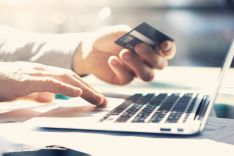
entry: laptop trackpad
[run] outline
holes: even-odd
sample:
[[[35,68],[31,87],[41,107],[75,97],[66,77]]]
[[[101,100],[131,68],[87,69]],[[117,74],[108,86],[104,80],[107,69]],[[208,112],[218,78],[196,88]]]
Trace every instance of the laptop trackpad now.
[[[111,98],[108,99],[109,103],[105,108],[101,108],[91,104],[81,99],[77,100],[69,100],[64,103],[59,107],[58,107],[40,115],[40,117],[59,117],[64,118],[77,117],[81,117],[94,116],[101,113],[101,114],[105,113],[104,114],[111,110],[123,101],[125,100],[121,99],[114,99],[114,100]]]

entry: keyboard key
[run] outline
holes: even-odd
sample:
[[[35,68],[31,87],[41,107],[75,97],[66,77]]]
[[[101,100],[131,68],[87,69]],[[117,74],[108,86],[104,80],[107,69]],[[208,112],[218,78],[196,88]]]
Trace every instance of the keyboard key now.
[[[142,96],[142,97],[137,99],[135,102],[137,104],[147,104],[154,96],[154,94],[146,94],[148,95]]]
[[[168,118],[166,122],[170,123],[174,123],[178,122],[178,121],[186,109],[189,104],[192,97],[192,94],[184,94],[175,105],[171,111],[171,113]]]
[[[173,94],[171,94],[168,98],[163,101],[163,103],[159,106],[161,106],[154,114],[151,118],[149,122],[158,123],[160,122],[171,109],[173,106],[177,101],[179,97],[179,94],[177,93]]]
[[[150,105],[154,105],[158,106],[160,103],[161,105],[161,103],[168,95],[165,93],[161,93],[163,94],[160,94],[152,99],[150,102]]]
[[[166,111],[170,111],[170,110],[175,103],[179,97],[179,94],[172,94],[161,104],[161,108],[160,106],[159,111],[164,111],[162,110]]]
[[[135,101],[143,95],[141,94],[134,94],[134,95],[129,97],[121,104],[115,108],[110,112],[104,116],[104,117],[100,119],[101,122],[107,119],[111,116],[115,115],[119,115],[120,114],[126,109]]]
[[[134,105],[133,105],[116,120],[116,122],[125,122],[133,116],[146,104],[154,97],[154,94],[148,94],[144,96],[142,96],[138,99],[135,101]],[[125,119],[122,119],[123,118]]]
[[[188,118],[191,112],[192,113],[193,112],[195,105],[195,104],[197,100],[198,95],[196,95],[196,96],[191,103],[185,113],[185,118],[184,116],[183,122],[187,122],[186,121]]]
[[[143,95],[141,94],[136,94],[132,96],[131,96],[124,101],[123,103],[118,106],[113,110],[108,114],[110,115],[119,115],[121,113],[135,101]]]
[[[117,122],[125,122],[130,118],[128,117],[124,117],[123,116],[119,117],[116,121]]]
[[[155,123],[159,123],[164,117],[167,113],[168,112],[165,112],[157,111],[150,120],[150,122]]]
[[[186,111],[186,113],[191,113],[193,110],[195,106],[195,104],[197,100],[197,95],[193,100],[192,102]]]
[[[166,98],[167,94],[159,94],[159,95],[154,97],[147,106],[143,109],[142,110],[132,121],[133,122],[145,122],[146,118],[157,108],[157,105],[158,107],[165,98]]]

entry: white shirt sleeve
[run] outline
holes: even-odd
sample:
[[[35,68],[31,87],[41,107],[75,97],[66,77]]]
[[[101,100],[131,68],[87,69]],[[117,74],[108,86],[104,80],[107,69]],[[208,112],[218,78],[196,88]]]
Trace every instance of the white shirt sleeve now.
[[[4,26],[0,26],[0,61],[4,62],[9,61],[24,61],[41,63],[47,65],[56,66],[64,68],[71,68],[73,54],[77,48],[82,38],[85,37],[86,33],[59,34],[38,34],[30,32],[21,31],[11,28]]]

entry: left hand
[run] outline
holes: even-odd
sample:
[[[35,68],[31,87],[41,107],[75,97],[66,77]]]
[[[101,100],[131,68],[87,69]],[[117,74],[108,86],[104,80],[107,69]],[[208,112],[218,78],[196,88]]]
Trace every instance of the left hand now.
[[[90,73],[95,75],[98,78],[102,80],[112,84],[123,85],[128,83],[132,81],[134,77],[138,77],[145,81],[151,81],[154,77],[154,69],[162,69],[168,65],[168,59],[171,59],[175,54],[176,50],[176,46],[174,42],[168,41],[164,41],[160,46],[153,49],[148,45],[143,43],[137,44],[135,47],[135,52],[122,48],[113,42],[132,28],[123,25],[119,25],[115,26],[104,27],[92,33],[82,41],[75,54],[73,60],[73,68],[77,74],[81,75]]]

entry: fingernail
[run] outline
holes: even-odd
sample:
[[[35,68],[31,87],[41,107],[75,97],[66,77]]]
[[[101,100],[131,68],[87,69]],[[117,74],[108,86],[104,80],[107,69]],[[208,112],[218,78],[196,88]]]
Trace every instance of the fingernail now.
[[[115,59],[112,59],[111,62],[112,65],[118,65],[119,62]]]
[[[102,103],[98,105],[98,107],[102,107],[102,108],[107,106],[108,100],[106,98],[105,96]]]
[[[138,44],[137,44],[135,48],[136,51],[140,52],[144,52],[148,51],[148,47],[144,44],[142,43]]]
[[[165,52],[169,51],[171,47],[170,43],[166,42],[162,43],[161,47],[163,51],[164,52]]]
[[[125,53],[123,56],[126,61],[127,59],[127,61],[131,60],[131,57],[130,53]]]

